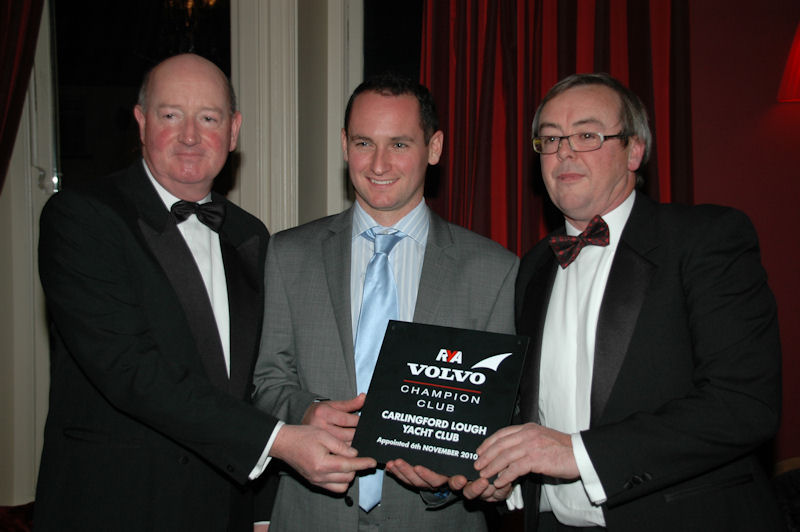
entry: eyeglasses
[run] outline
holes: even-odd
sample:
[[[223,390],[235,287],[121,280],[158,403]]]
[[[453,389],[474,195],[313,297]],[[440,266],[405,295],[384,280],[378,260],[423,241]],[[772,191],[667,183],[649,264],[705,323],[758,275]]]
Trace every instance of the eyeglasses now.
[[[571,149],[575,152],[585,152],[597,150],[601,148],[605,140],[617,138],[626,140],[629,136],[622,133],[613,135],[604,135],[600,133],[592,132],[582,132],[564,136],[537,136],[533,137],[533,147],[536,152],[542,154],[552,154],[557,152],[560,148],[561,141],[565,139],[567,140]]]

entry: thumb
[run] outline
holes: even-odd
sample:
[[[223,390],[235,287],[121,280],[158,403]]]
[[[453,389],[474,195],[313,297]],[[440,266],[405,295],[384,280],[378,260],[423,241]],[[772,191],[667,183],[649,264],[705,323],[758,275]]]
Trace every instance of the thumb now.
[[[340,410],[347,412],[354,412],[361,409],[365,403],[366,394],[362,393],[351,399],[336,402],[336,407]]]

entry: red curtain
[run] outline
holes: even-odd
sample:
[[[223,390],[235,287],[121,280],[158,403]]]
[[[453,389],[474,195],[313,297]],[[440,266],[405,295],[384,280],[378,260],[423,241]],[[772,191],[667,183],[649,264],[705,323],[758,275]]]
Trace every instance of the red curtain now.
[[[648,106],[655,143],[650,163],[644,170],[646,194],[661,201],[692,202],[691,141],[688,48],[688,7],[685,0],[426,0],[424,6],[420,80],[433,91],[445,136],[445,150],[438,169],[431,177],[426,197],[432,208],[445,218],[487,236],[522,255],[562,219],[547,200],[536,157],[530,145],[530,128],[535,109],[544,93],[558,80],[574,72],[606,71],[630,86]]]
[[[12,0],[3,3],[0,7],[0,117],[0,192],[4,182],[14,145],[35,52],[37,38],[44,0]]]

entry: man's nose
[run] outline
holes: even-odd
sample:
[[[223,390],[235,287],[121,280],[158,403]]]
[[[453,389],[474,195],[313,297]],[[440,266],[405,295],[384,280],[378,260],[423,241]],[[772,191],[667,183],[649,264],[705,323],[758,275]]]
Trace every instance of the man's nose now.
[[[389,171],[391,164],[389,158],[388,149],[381,147],[377,147],[372,159],[371,169],[374,174],[381,175]]]
[[[575,153],[571,146],[568,138],[560,138],[558,148],[556,153],[559,160],[563,160],[568,157],[573,157]]]
[[[193,120],[185,120],[182,125],[179,135],[179,141],[184,144],[188,145],[192,145],[197,144],[198,140],[197,130],[197,126]]]

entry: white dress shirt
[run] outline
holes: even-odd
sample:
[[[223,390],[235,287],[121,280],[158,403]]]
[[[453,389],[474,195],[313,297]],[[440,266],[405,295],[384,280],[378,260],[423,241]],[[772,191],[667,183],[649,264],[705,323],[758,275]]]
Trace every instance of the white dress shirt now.
[[[219,235],[197,219],[197,215],[193,214],[177,225],[191,252],[203,279],[212,308],[220,337],[227,371],[230,377],[230,325],[227,286],[219,239]],[[248,477],[252,480],[261,475],[270,461],[269,452],[279,430],[284,423],[279,420],[261,456]],[[172,205],[180,200],[165,189],[153,176],[147,164],[143,161],[145,171],[167,209],[171,209]],[[209,194],[197,203],[205,203],[211,200]]]
[[[581,480],[556,484],[543,484],[540,511],[552,510],[559,521],[569,526],[606,526],[600,505],[606,500],[605,492],[583,444],[580,432],[589,428],[591,409],[590,405],[597,321],[608,277],[619,240],[633,206],[636,195],[632,192],[625,201],[612,211],[602,216],[609,228],[609,245],[604,247],[589,245],[583,248],[574,262],[566,268],[558,268],[550,298],[543,335],[540,366],[539,411],[541,425],[572,435],[573,452],[581,475]],[[566,234],[576,237],[581,231],[566,221]]]
[[[420,278],[430,223],[430,212],[423,198],[413,210],[390,228],[385,228],[376,232],[388,232],[391,228],[408,235],[396,244],[389,255],[389,263],[397,284],[398,304],[398,321],[412,321],[414,314]],[[356,201],[354,208],[352,231],[351,266],[351,319],[354,342],[356,334],[362,301],[364,280],[367,266],[373,255],[374,243],[360,235],[365,231],[379,225]]]

